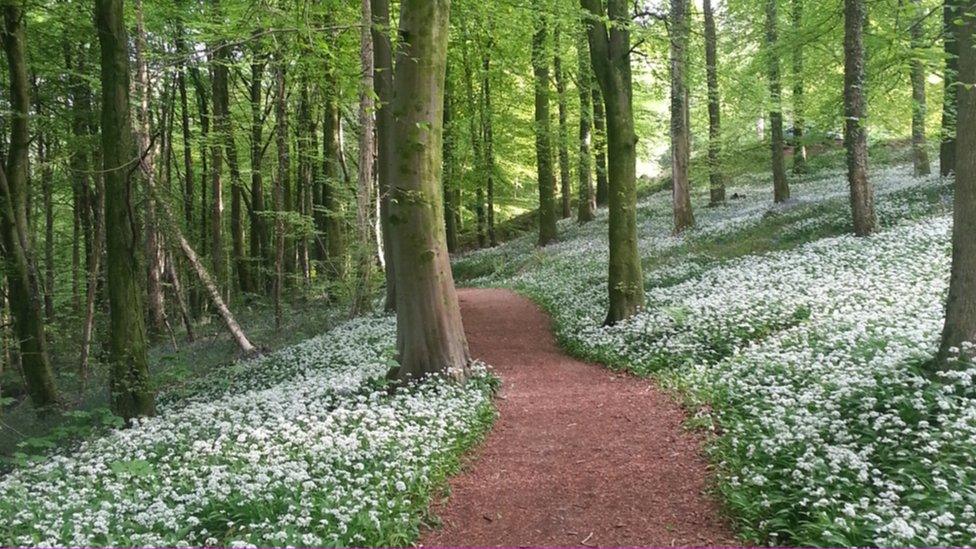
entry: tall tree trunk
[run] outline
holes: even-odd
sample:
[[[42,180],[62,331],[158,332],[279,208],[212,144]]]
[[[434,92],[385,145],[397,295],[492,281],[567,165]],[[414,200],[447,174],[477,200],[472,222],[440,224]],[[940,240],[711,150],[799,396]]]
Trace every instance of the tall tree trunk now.
[[[55,278],[54,247],[53,174],[51,163],[50,143],[46,135],[40,134],[38,138],[39,161],[41,173],[42,199],[44,211],[45,230],[44,253],[44,268],[45,272],[43,288],[45,318],[49,322],[53,321],[55,314],[54,304]]]
[[[593,125],[593,145],[595,158],[596,180],[596,206],[607,206],[609,199],[609,190],[607,160],[607,145],[606,122],[603,94],[598,83],[592,87]]]
[[[487,238],[489,246],[493,247],[498,245],[495,228],[494,199],[495,193],[494,189],[495,161],[493,134],[493,117],[491,83],[491,53],[494,43],[493,38],[489,37],[482,55],[482,107],[481,111],[482,117],[482,140],[484,147],[486,202],[485,206],[486,212]]]
[[[327,274],[335,280],[342,280],[345,276],[346,268],[345,233],[344,218],[340,190],[345,179],[343,165],[341,141],[341,122],[337,96],[338,90],[334,87],[328,87],[326,93],[324,108],[323,131],[323,168],[324,173],[323,196],[325,232],[326,264]]]
[[[142,0],[135,0],[136,25],[135,52],[138,103],[136,137],[137,154],[141,157],[141,170],[147,188],[151,190],[156,183],[156,147],[152,137],[150,105],[152,91],[150,86],[146,54],[147,44],[145,27],[143,19],[143,7]],[[155,208],[151,201],[146,204],[145,221],[146,293],[148,302],[150,335],[157,336],[165,334],[168,326],[162,280],[163,270],[161,247],[158,234]]]
[[[557,234],[556,222],[557,216],[555,200],[556,182],[552,164],[552,152],[549,103],[549,62],[547,54],[548,16],[536,0],[534,19],[535,29],[532,41],[532,61],[534,76],[535,102],[535,126],[537,169],[539,200],[539,231],[538,246],[545,246],[556,238]]]
[[[592,119],[591,89],[592,85],[591,72],[588,48],[585,34],[580,33],[577,40],[578,68],[577,84],[580,104],[578,177],[579,196],[578,201],[578,220],[581,225],[595,218],[596,200],[591,174],[592,156],[590,148],[591,144]]]
[[[3,44],[7,59],[10,83],[11,132],[6,165],[0,172],[0,201],[3,205],[0,221],[8,281],[8,294],[15,333],[18,340],[22,368],[28,392],[35,407],[41,413],[58,404],[58,395],[46,346],[41,291],[30,244],[27,213],[29,142],[28,124],[30,104],[26,60],[26,47],[24,29],[24,14],[17,4],[9,3],[3,7],[4,24]]]
[[[608,124],[607,133],[609,152],[609,269],[608,283],[609,308],[605,324],[611,325],[632,316],[644,306],[643,276],[637,244],[636,215],[636,148],[637,138],[634,127],[631,70],[630,65],[629,8],[627,0],[608,0],[607,14],[611,24],[609,28],[602,22],[604,14],[600,0],[581,0],[582,5],[596,18],[587,19],[587,27],[592,65],[603,94]]]
[[[469,54],[468,47],[469,40],[467,40],[468,26],[464,26],[465,39],[462,43],[462,61],[468,112],[468,123],[469,137],[473,154],[473,169],[476,187],[475,196],[476,230],[479,249],[487,246],[487,220],[485,214],[485,192],[484,185],[486,181],[485,174],[483,135],[478,129],[478,115],[483,109],[483,95],[476,95],[474,85],[474,61]]]
[[[793,173],[798,175],[807,173],[807,152],[804,139],[805,113],[805,88],[803,70],[804,53],[802,40],[798,40],[792,47],[793,98],[794,124],[794,138],[795,144],[793,158]],[[792,0],[792,25],[794,37],[798,38],[802,35],[803,22],[803,0]]]
[[[790,199],[790,188],[786,177],[782,110],[781,83],[778,35],[777,0],[766,0],[766,46],[768,81],[770,96],[770,122],[772,171],[775,203],[780,203]]]
[[[80,357],[79,372],[83,388],[87,388],[90,369],[89,365],[91,342],[93,334],[96,308],[96,299],[98,295],[99,283],[103,245],[105,241],[105,189],[102,177],[95,177],[96,190],[92,198],[92,204],[94,212],[94,236],[92,240],[91,256],[88,263],[88,275]]]
[[[72,252],[72,281],[73,307],[76,314],[81,314],[80,281],[82,271],[79,242],[84,241],[85,267],[91,269],[92,237],[92,227],[89,157],[86,149],[90,138],[88,126],[88,121],[91,116],[91,102],[90,93],[84,80],[79,76],[84,70],[83,55],[79,55],[75,63],[71,62],[72,48],[65,44],[66,66],[73,73],[69,81],[69,96],[71,100],[71,126],[72,138],[76,146],[70,148],[71,152],[69,165],[73,180],[74,214]]]
[[[959,53],[957,36],[959,28],[955,21],[959,15],[959,0],[944,0],[943,11],[943,34],[944,52],[943,97],[940,142],[940,171],[942,176],[947,176],[955,171],[956,142],[956,114],[957,104],[956,93],[957,87],[958,57]]]
[[[912,89],[912,146],[914,174],[918,176],[926,176],[931,173],[925,129],[926,107],[926,82],[925,67],[922,57],[924,35],[923,30],[924,17],[919,0],[910,0],[913,11],[912,23],[910,29],[912,56],[910,64],[910,77]]]
[[[445,241],[443,211],[438,195],[440,185],[443,94],[447,52],[449,0],[402,0],[399,35],[410,39],[401,42],[396,65],[394,112],[396,123],[396,156],[398,177],[393,191],[396,199],[393,208],[398,224],[395,234],[395,253],[397,284],[397,347],[400,366],[395,373],[396,380],[404,381],[415,380],[430,374],[442,373],[457,379],[466,377],[470,359]]]
[[[553,66],[555,74],[558,108],[558,156],[560,176],[561,202],[561,218],[565,219],[571,217],[571,193],[570,170],[568,148],[568,111],[565,76],[562,65],[560,31],[558,24],[555,31],[554,44],[555,52]]]
[[[936,369],[947,369],[952,367],[953,350],[959,350],[963,343],[976,341],[976,241],[973,237],[976,232],[976,87],[976,54],[973,34],[976,29],[976,18],[972,12],[973,2],[964,2],[959,6],[967,11],[959,14],[962,23],[954,34],[959,53],[957,81],[961,84],[956,90],[956,101],[958,102],[956,168],[952,237],[952,263],[945,321],[940,348],[934,365]],[[970,351],[962,353],[964,357],[971,360],[974,354]]]
[[[222,176],[225,152],[227,148],[228,113],[225,109],[228,105],[228,48],[221,40],[214,44],[211,58],[213,131],[217,134],[211,143],[211,200],[210,223],[210,242],[212,266],[215,283],[229,293],[226,264],[223,243],[223,180]],[[213,0],[216,9],[217,0]]]
[[[377,99],[376,122],[377,156],[377,177],[380,207],[380,223],[382,234],[386,284],[385,307],[386,311],[394,311],[396,302],[395,266],[393,259],[389,196],[395,174],[394,157],[394,121],[392,107],[394,92],[392,46],[390,36],[390,13],[389,0],[372,0],[372,33],[374,52],[374,91]]]
[[[132,177],[135,168],[132,164],[136,153],[129,110],[129,61],[122,0],[95,0],[96,21],[101,47],[102,116],[101,128],[105,183],[108,284],[110,308],[110,328],[109,357],[111,365],[111,389],[113,411],[127,420],[137,416],[155,414],[154,397],[149,376],[146,351],[147,341],[138,274],[141,270],[140,243],[134,205],[137,199]]]
[[[670,123],[672,162],[672,187],[674,232],[677,234],[695,225],[690,196],[689,166],[690,162],[690,138],[688,96],[688,89],[686,79],[689,28],[688,15],[688,0],[671,0],[670,36],[671,64],[671,119]]]
[[[194,83],[200,121],[200,150],[201,166],[200,189],[200,224],[199,228],[200,250],[201,255],[206,255],[210,238],[207,230],[209,217],[211,213],[207,206],[207,187],[210,174],[207,155],[207,144],[210,140],[209,136],[211,123],[211,118],[208,93],[199,68],[191,65],[190,73]]]
[[[275,136],[277,155],[277,168],[274,180],[273,199],[274,204],[275,234],[274,250],[275,249],[273,298],[275,309],[275,321],[276,329],[280,331],[282,324],[282,301],[285,279],[285,195],[284,191],[289,174],[290,164],[287,141],[287,115],[284,59],[280,55],[275,64],[275,85],[276,89],[275,108],[275,117],[276,121]]]
[[[263,92],[263,76],[266,62],[259,52],[255,50],[251,65],[251,79],[249,83],[249,96],[251,109],[250,162],[251,176],[250,199],[251,203],[250,212],[251,235],[250,254],[257,268],[253,269],[254,279],[253,283],[256,288],[267,288],[263,281],[263,272],[273,266],[273,255],[270,251],[270,245],[265,216],[263,172],[264,139],[263,134],[264,119],[262,102]]]
[[[446,245],[449,253],[454,253],[458,251],[458,227],[454,213],[459,206],[455,201],[456,195],[454,189],[457,185],[455,178],[455,152],[456,126],[453,119],[453,88],[450,76],[450,67],[445,68],[444,100],[442,129],[443,165],[442,183],[443,199],[445,211],[445,231]]]
[[[311,148],[315,129],[312,121],[307,72],[303,72],[300,79],[300,88],[296,133],[297,174],[295,190],[295,211],[302,217],[311,216],[312,208],[308,200],[308,193],[313,183],[312,167],[315,150]],[[308,239],[303,232],[296,240],[296,251],[299,271],[303,281],[307,285],[311,280],[311,269],[308,251]]]
[[[194,218],[193,211],[194,180],[195,176],[192,155],[192,132],[190,122],[190,113],[187,90],[186,77],[187,67],[183,64],[177,74],[177,84],[180,97],[181,111],[181,126],[183,145],[183,160],[184,176],[183,199],[183,210],[187,231],[192,231]],[[182,59],[188,54],[185,42],[182,25],[177,29],[176,50]]]
[[[722,204],[726,201],[725,178],[721,165],[721,148],[720,95],[718,85],[718,70],[716,28],[711,0],[703,0],[705,52],[706,58],[706,73],[709,125],[708,160],[710,191],[710,206]]]
[[[873,189],[867,175],[868,165],[867,134],[863,122],[867,114],[867,104],[864,86],[866,81],[863,40],[863,28],[866,17],[866,10],[864,0],[845,0],[844,9],[845,33],[844,49],[845,53],[844,102],[845,126],[845,141],[848,175],[855,234],[862,237],[875,231],[875,219]]]
[[[360,63],[361,73],[359,111],[359,154],[356,203],[357,207],[357,262],[356,285],[351,314],[356,315],[364,313],[371,309],[373,267],[376,254],[374,247],[373,222],[371,211],[373,200],[373,171],[374,123],[373,116],[374,104],[373,100],[374,86],[373,74],[374,70],[374,56],[372,38],[372,11],[370,0],[361,0],[361,16],[363,22],[360,39]]]

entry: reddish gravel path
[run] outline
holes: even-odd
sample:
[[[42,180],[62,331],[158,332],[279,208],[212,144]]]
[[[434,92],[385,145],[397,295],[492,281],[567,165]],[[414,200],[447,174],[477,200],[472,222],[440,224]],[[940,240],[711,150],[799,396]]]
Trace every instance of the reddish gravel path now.
[[[700,454],[700,439],[682,428],[683,414],[679,406],[650,382],[571,359],[559,350],[551,333],[549,318],[532,302],[507,290],[460,290],[461,309],[472,354],[493,366],[504,382],[497,403],[500,415],[493,429],[464,472],[450,481],[451,496],[432,510],[443,522],[443,527],[424,533],[421,542],[427,546],[529,546],[714,545],[735,543],[713,500],[705,493],[709,468]]]

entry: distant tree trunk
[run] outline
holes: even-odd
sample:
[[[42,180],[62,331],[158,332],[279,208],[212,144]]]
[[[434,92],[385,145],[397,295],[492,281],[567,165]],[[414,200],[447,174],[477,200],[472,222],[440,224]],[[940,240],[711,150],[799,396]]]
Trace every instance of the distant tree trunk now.
[[[643,275],[637,244],[636,215],[636,148],[637,138],[634,127],[630,60],[629,3],[625,0],[608,0],[606,12],[611,23],[609,27],[602,21],[604,13],[601,0],[582,0],[582,6],[594,16],[586,21],[592,65],[602,91],[607,114],[607,135],[609,150],[609,271],[608,281],[609,308],[605,324],[612,325],[637,313],[644,305]]]
[[[690,162],[690,139],[688,93],[686,78],[689,28],[688,15],[688,0],[671,0],[670,35],[671,71],[671,119],[670,123],[672,167],[672,188],[674,232],[678,234],[695,225],[690,196],[689,166]]]
[[[146,350],[146,334],[139,280],[141,243],[136,230],[138,226],[134,216],[137,195],[131,176],[136,168],[133,164],[136,152],[129,110],[129,61],[122,0],[95,0],[96,23],[101,47],[102,115],[101,132],[105,185],[108,285],[110,316],[109,358],[111,366],[110,388],[113,412],[128,420],[138,416],[155,414],[154,397],[149,378]]]
[[[135,50],[136,73],[137,77],[136,90],[138,98],[137,125],[135,131],[137,154],[141,156],[141,171],[148,190],[155,186],[157,150],[152,136],[150,104],[152,91],[150,86],[146,54],[147,44],[145,27],[143,19],[143,7],[142,0],[135,0],[136,27]],[[151,335],[158,336],[166,333],[168,326],[162,280],[163,272],[163,260],[157,227],[155,206],[150,202],[146,204],[145,223],[146,291],[149,316],[149,331]]]
[[[603,95],[599,85],[593,85],[592,90],[593,124],[593,136],[596,176],[596,194],[595,198],[597,206],[607,206],[609,198],[609,190],[606,149],[607,145],[607,138]]]
[[[82,309],[80,295],[81,261],[79,242],[84,241],[85,259],[85,267],[91,269],[92,237],[90,176],[89,157],[85,147],[72,147],[69,165],[73,180],[74,216],[72,250],[72,291],[74,312],[79,315]],[[71,126],[72,138],[76,144],[87,144],[89,137],[88,121],[91,116],[91,102],[90,93],[84,81],[79,75],[84,71],[83,56],[78,56],[77,62],[73,64],[71,60],[71,47],[65,44],[66,68],[74,72],[69,81],[69,96],[71,100]]]
[[[8,294],[15,335],[19,341],[19,354],[27,389],[35,408],[41,413],[58,404],[59,399],[47,350],[43,319],[41,290],[32,256],[27,213],[27,197],[29,193],[28,166],[30,139],[28,127],[30,103],[26,61],[26,47],[24,29],[24,14],[18,4],[9,3],[3,7],[4,24],[3,45],[7,57],[10,88],[9,103],[12,115],[10,119],[11,133],[6,164],[1,173],[0,201],[3,205],[0,221],[8,281]]]
[[[390,13],[389,0],[371,0],[374,56],[374,90],[378,102],[376,114],[377,162],[377,177],[380,207],[380,224],[382,233],[386,286],[385,307],[386,311],[394,311],[396,302],[395,267],[393,259],[389,196],[395,174],[394,136],[394,123],[392,104],[394,91],[392,46],[390,36]]]
[[[456,253],[458,249],[458,228],[454,212],[458,205],[455,201],[456,195],[453,188],[457,185],[454,171],[455,161],[455,152],[456,128],[453,118],[453,88],[450,76],[450,67],[445,68],[444,101],[442,119],[443,131],[442,143],[443,151],[443,159],[442,190],[445,213],[445,231],[446,245],[449,253]]]
[[[211,117],[209,105],[209,96],[199,68],[191,65],[190,73],[193,80],[197,101],[200,120],[200,154],[201,160],[199,233],[200,245],[199,252],[206,256],[209,245],[210,235],[208,235],[208,218],[211,214],[207,204],[207,187],[210,174],[207,155],[207,144],[210,140],[209,138],[211,122]],[[212,158],[210,163],[214,163]]]
[[[782,114],[781,82],[779,53],[778,48],[778,33],[777,0],[766,0],[766,47],[768,78],[771,106],[769,115],[770,119],[771,149],[773,182],[774,190],[774,203],[780,203],[790,199],[790,190],[786,176],[784,152],[784,142]]]
[[[183,212],[187,231],[192,231],[194,218],[193,209],[194,181],[195,177],[192,154],[192,134],[190,122],[190,114],[186,81],[186,67],[184,63],[177,74],[177,85],[180,97],[181,109],[181,126],[183,145],[184,184],[183,191]],[[188,55],[184,37],[184,32],[181,24],[177,31],[176,48],[181,58]]]
[[[177,267],[171,255],[166,263],[166,274],[169,279],[172,286],[172,292],[179,310],[186,334],[187,342],[192,343],[195,339],[192,317],[186,303],[183,287],[179,276]]]
[[[210,242],[212,266],[215,282],[218,286],[228,292],[226,261],[224,256],[222,219],[223,211],[223,182],[222,177],[225,152],[227,145],[226,131],[228,127],[228,114],[224,108],[229,104],[226,100],[228,93],[228,61],[227,46],[219,40],[213,47],[211,59],[213,130],[217,135],[211,142],[211,200],[210,223]],[[218,0],[211,0],[216,4]]]
[[[910,29],[912,56],[910,64],[910,77],[912,89],[912,146],[914,174],[918,176],[928,176],[931,172],[928,154],[925,130],[926,106],[926,82],[925,67],[922,59],[924,34],[923,29],[924,17],[919,0],[911,0],[914,15]]]
[[[324,108],[323,133],[323,156],[325,179],[323,189],[323,202],[325,210],[326,244],[326,256],[327,274],[335,280],[342,280],[345,276],[345,241],[343,215],[340,193],[344,179],[342,152],[340,141],[341,123],[335,88],[327,89]]]
[[[541,6],[536,6],[536,12],[533,16],[535,27],[532,43],[532,61],[535,84],[535,124],[537,173],[539,197],[539,231],[538,246],[545,246],[556,238],[557,234],[556,222],[557,216],[555,200],[556,184],[552,163],[552,152],[549,101],[549,62],[547,54],[548,24],[546,12]]]
[[[44,211],[45,229],[44,256],[44,266],[45,272],[43,290],[45,318],[49,322],[53,321],[55,314],[53,297],[55,288],[54,233],[53,188],[53,170],[51,164],[50,144],[45,135],[41,134],[38,138],[39,161],[41,170],[42,199]]]
[[[396,198],[393,208],[398,224],[395,234],[395,253],[397,284],[397,347],[400,366],[394,374],[398,381],[416,380],[430,374],[442,373],[459,380],[467,376],[470,359],[445,241],[443,211],[438,195],[440,183],[443,94],[447,49],[449,0],[401,0],[400,35],[411,38],[401,42],[396,65],[396,91],[393,106],[396,123],[396,156],[398,177],[393,190]]]
[[[105,240],[105,190],[102,177],[95,177],[96,191],[92,199],[92,205],[95,212],[94,219],[94,236],[92,240],[91,257],[88,263],[88,275],[80,359],[79,372],[83,388],[87,388],[90,370],[89,364],[91,344],[94,327],[96,305],[101,267],[102,247]]]
[[[558,153],[560,176],[561,202],[561,218],[565,219],[571,217],[571,195],[570,170],[568,148],[568,110],[565,77],[562,65],[559,25],[555,31],[554,44],[555,52],[553,66],[555,74],[558,108]]]
[[[940,171],[942,176],[947,176],[955,171],[956,145],[956,117],[957,101],[956,96],[957,86],[958,58],[959,54],[957,36],[959,29],[955,22],[958,17],[959,4],[960,0],[944,0],[943,11],[943,40],[945,61],[943,79],[943,98],[940,143]]]
[[[862,237],[875,231],[875,219],[873,189],[868,179],[868,158],[866,129],[863,123],[867,114],[866,94],[864,88],[866,82],[863,41],[863,27],[866,16],[865,0],[845,0],[844,8],[845,34],[844,48],[845,52],[844,104],[845,122],[845,142],[849,184],[855,234]]]
[[[285,96],[286,91],[285,82],[285,69],[283,60],[279,58],[276,62],[275,71],[275,85],[276,89],[275,110],[276,125],[275,134],[277,153],[277,170],[274,178],[273,201],[274,205],[275,233],[274,248],[275,252],[273,296],[275,312],[275,325],[277,330],[281,330],[283,317],[281,300],[284,288],[285,234],[284,210],[285,206],[284,195],[285,180],[288,178],[289,164],[287,145],[287,114]]]
[[[373,221],[371,210],[373,203],[373,174],[374,122],[373,117],[374,103],[373,99],[374,87],[374,55],[372,39],[372,10],[370,0],[361,0],[361,15],[363,23],[360,38],[360,67],[361,71],[359,111],[359,154],[356,203],[357,207],[357,247],[356,288],[354,294],[351,315],[357,315],[370,311],[372,298],[372,278],[376,251],[374,246]]]
[[[805,90],[803,70],[804,53],[802,40],[797,40],[792,47],[793,105],[794,134],[793,138],[795,143],[793,158],[793,173],[799,175],[807,173],[807,152],[804,141],[805,111]],[[792,0],[792,27],[794,38],[800,38],[803,27],[803,0]]]
[[[484,151],[482,139],[483,135],[478,130],[478,113],[483,110],[482,96],[475,93],[473,73],[474,69],[474,62],[470,57],[467,45],[468,41],[465,39],[462,43],[462,62],[468,111],[468,123],[469,137],[473,154],[473,164],[476,189],[475,195],[476,199],[474,207],[476,215],[476,230],[479,249],[487,246],[487,222],[485,214],[485,174]],[[468,26],[463,26],[463,33],[467,36]],[[447,92],[451,90],[446,87]]]
[[[264,282],[264,271],[272,267],[273,260],[267,227],[266,210],[264,198],[263,167],[264,143],[263,129],[264,125],[263,100],[263,78],[265,67],[265,61],[256,48],[251,64],[251,79],[249,83],[249,95],[251,110],[251,127],[250,160],[251,176],[250,199],[251,203],[250,212],[251,235],[250,254],[255,264],[253,285],[257,288],[262,288],[266,291],[267,286]]]
[[[482,69],[483,73],[482,90],[483,99],[482,104],[482,127],[483,133],[482,140],[484,144],[485,150],[486,210],[487,235],[488,245],[493,247],[498,245],[495,228],[494,199],[495,194],[494,187],[495,159],[493,133],[493,117],[491,83],[491,51],[493,47],[493,39],[489,37],[482,56]]]
[[[577,41],[578,65],[578,72],[577,83],[580,106],[579,141],[578,178],[579,193],[578,202],[578,222],[582,224],[593,220],[595,215],[596,203],[591,173],[592,157],[590,147],[591,143],[592,117],[591,90],[592,82],[589,55],[585,34],[580,34]]]
[[[973,3],[967,2],[960,5],[967,11],[958,15],[963,20],[954,33],[955,46],[959,51],[957,80],[960,84],[956,91],[958,132],[956,145],[955,184],[952,235],[952,262],[945,321],[939,352],[933,365],[935,369],[951,369],[952,350],[961,350],[963,343],[976,341],[976,241],[973,237],[976,232],[976,87],[976,53],[973,34],[976,29],[976,18],[971,11]],[[962,353],[965,358],[973,359],[972,350]]]
[[[708,159],[710,190],[710,206],[722,204],[726,201],[725,176],[721,167],[721,150],[720,95],[718,87],[718,70],[716,29],[711,0],[703,0],[704,22],[704,29],[709,126]]]
[[[300,88],[296,134],[297,173],[295,195],[295,211],[302,216],[311,216],[312,210],[308,199],[309,191],[313,184],[313,158],[315,154],[315,149],[311,148],[315,130],[311,114],[311,105],[307,72],[303,72],[300,79]],[[298,237],[296,249],[298,264],[298,269],[305,284],[309,284],[311,280],[311,269],[308,250],[308,238],[303,234]]]

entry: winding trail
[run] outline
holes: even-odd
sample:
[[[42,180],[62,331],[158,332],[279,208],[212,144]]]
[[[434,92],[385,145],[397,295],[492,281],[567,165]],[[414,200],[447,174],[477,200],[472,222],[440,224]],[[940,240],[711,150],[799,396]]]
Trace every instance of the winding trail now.
[[[701,455],[701,439],[681,426],[685,416],[677,403],[648,381],[575,360],[562,352],[554,341],[548,317],[532,302],[510,291],[490,289],[460,289],[461,310],[472,355],[492,365],[504,382],[497,403],[500,417],[484,443],[475,452],[464,471],[450,481],[450,496],[431,509],[442,521],[442,527],[425,532],[420,543],[426,546],[525,546],[717,545],[736,543],[714,500],[705,493],[709,475],[708,464]]]

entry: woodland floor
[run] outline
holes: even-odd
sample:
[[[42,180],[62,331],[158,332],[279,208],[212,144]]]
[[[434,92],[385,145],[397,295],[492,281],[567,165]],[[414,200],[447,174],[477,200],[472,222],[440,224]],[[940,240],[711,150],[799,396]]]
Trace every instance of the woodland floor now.
[[[710,475],[708,465],[701,453],[701,439],[683,427],[684,414],[679,404],[649,381],[570,358],[559,349],[551,331],[549,318],[534,303],[508,290],[488,289],[460,289],[461,309],[472,355],[490,364],[503,382],[497,404],[499,417],[484,443],[474,452],[464,471],[450,481],[450,495],[431,510],[442,521],[442,526],[424,533],[420,543],[429,546],[523,546],[718,545],[735,543],[728,524],[721,517],[718,504],[707,492]]]

